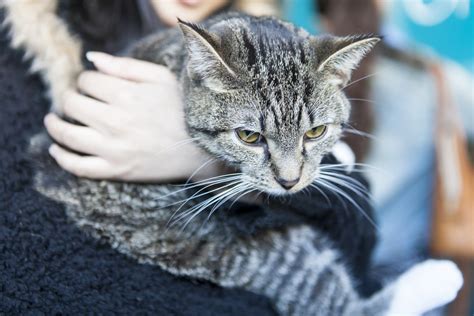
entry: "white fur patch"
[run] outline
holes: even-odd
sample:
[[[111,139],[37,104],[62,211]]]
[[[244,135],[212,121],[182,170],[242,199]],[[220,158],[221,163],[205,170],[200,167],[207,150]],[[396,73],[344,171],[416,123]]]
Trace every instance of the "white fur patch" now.
[[[411,316],[420,315],[428,311],[446,304],[454,300],[463,283],[463,277],[459,269],[452,261],[444,260],[428,260],[416,265],[400,276],[394,285],[394,294],[387,316]]]
[[[341,141],[340,141],[335,144],[335,145],[332,150],[332,153],[339,162],[346,165],[346,169],[345,171],[350,173],[354,169],[355,159],[355,155],[350,147],[345,143]]]

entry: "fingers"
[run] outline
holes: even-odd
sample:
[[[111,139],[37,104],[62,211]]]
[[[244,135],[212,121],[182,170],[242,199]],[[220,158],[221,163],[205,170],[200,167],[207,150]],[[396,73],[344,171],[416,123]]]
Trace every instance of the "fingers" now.
[[[166,67],[152,63],[131,58],[123,57],[117,57],[103,53],[97,52],[88,52],[85,57],[94,64],[99,71],[110,75],[137,82],[149,82],[153,83],[160,82],[165,82],[171,80],[175,80],[175,77]]]
[[[116,109],[111,107],[104,103],[83,95],[71,90],[64,93],[63,112],[66,116],[89,126],[100,129],[106,126],[107,122],[113,120],[114,117],[117,116]]]
[[[48,114],[45,118],[44,122],[47,130],[53,139],[71,149],[84,153],[96,155],[99,154],[106,149],[104,145],[107,144],[102,134],[91,128],[85,126],[81,126],[69,123],[61,119],[54,114]]]
[[[80,156],[66,150],[55,144],[53,144],[49,149],[50,154],[63,169],[76,175],[76,176],[97,179],[113,178],[113,170],[109,163],[102,158],[90,156]]]
[[[129,98],[132,94],[131,92],[135,85],[133,82],[98,72],[94,71],[85,71],[80,74],[77,85],[80,91],[92,97],[107,103],[112,103],[127,102],[134,101]]]

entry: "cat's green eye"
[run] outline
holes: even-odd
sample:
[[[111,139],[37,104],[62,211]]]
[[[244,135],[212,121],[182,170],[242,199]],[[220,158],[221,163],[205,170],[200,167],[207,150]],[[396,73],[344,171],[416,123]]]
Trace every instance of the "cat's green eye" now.
[[[237,129],[236,132],[237,136],[244,142],[250,144],[255,144],[261,141],[262,137],[261,134],[253,131],[241,129]]]
[[[327,127],[326,125],[320,125],[310,130],[305,133],[305,137],[308,139],[313,139],[311,140],[317,139],[321,137],[326,133]]]

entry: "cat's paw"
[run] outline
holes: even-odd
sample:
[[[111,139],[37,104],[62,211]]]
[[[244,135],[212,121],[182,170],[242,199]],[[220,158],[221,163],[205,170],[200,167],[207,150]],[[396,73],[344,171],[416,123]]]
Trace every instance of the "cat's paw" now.
[[[420,315],[428,311],[448,303],[454,300],[463,283],[463,278],[461,273],[457,266],[451,261],[445,260],[428,260],[414,266],[400,276],[394,285],[394,294],[387,316],[405,316]]]

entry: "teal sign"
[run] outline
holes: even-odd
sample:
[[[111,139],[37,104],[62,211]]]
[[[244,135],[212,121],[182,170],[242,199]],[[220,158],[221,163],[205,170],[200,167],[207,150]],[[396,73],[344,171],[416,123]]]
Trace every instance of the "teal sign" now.
[[[387,35],[387,40],[402,47],[410,47],[414,44],[423,44],[429,47],[441,56],[456,61],[474,74],[474,33],[473,0],[378,0],[382,5],[384,12],[383,35]],[[313,32],[317,32],[318,25],[316,11],[314,7],[316,0],[284,0],[284,10],[287,19]]]

